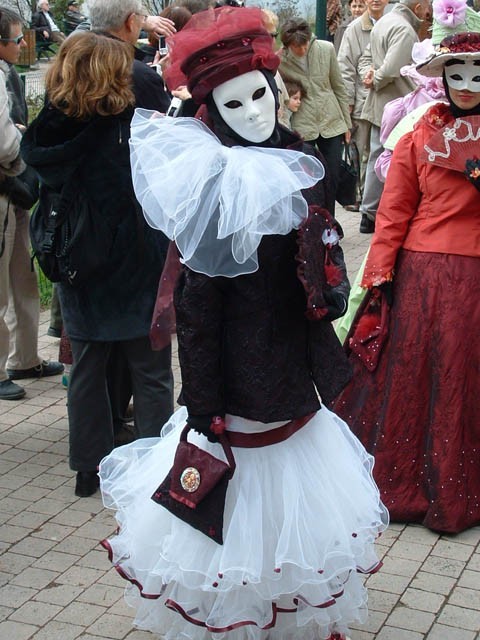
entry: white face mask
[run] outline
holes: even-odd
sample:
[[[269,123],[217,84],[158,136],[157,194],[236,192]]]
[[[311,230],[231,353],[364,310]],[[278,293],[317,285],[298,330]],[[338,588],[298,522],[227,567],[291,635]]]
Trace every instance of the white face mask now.
[[[223,120],[234,132],[247,141],[257,143],[263,142],[271,136],[274,129],[276,120],[275,99],[272,91],[264,75],[259,70],[251,71],[225,82],[214,89],[212,93],[213,99]]]
[[[461,60],[445,67],[445,75],[448,86],[456,90],[467,90],[475,93],[480,92],[480,65],[475,65],[473,60]]]

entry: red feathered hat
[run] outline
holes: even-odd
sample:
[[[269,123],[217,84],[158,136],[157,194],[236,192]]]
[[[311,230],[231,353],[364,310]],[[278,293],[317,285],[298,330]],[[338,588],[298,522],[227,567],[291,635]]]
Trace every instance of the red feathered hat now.
[[[279,66],[279,58],[273,50],[273,40],[264,26],[262,10],[255,8],[241,8],[224,6],[197,13],[193,16],[181,31],[167,39],[169,51],[170,65],[164,70],[164,77],[170,90],[174,90],[179,86],[186,84],[195,102],[202,104],[208,95],[214,88],[235,77],[253,70],[266,69],[274,73]]]

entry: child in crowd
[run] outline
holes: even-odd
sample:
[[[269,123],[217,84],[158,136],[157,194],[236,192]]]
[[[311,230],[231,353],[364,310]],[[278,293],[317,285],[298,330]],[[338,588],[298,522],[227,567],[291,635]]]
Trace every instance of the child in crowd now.
[[[285,102],[285,121],[290,129],[291,127],[291,120],[292,114],[297,112],[299,110],[302,100],[306,94],[305,90],[302,84],[294,80],[286,80],[285,84],[288,94],[288,101]]]

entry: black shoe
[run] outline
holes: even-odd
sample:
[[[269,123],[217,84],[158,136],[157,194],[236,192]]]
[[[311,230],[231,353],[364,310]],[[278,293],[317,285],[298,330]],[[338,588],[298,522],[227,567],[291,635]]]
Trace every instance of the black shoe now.
[[[76,478],[75,495],[79,497],[88,497],[94,494],[97,490],[99,486],[99,479],[97,471],[78,471]]]
[[[47,335],[56,338],[61,338],[61,329],[56,328],[52,326],[51,325],[47,331]]]
[[[369,234],[374,233],[375,229],[375,221],[368,218],[366,214],[362,214],[362,216],[359,229],[360,233],[367,234]]]
[[[7,369],[7,374],[11,380],[16,380],[20,379],[33,378],[47,377],[61,374],[64,370],[64,365],[58,362],[51,362],[43,361],[35,367],[23,370],[15,370]]]
[[[355,203],[349,205],[345,205],[344,208],[346,211],[353,212],[359,212],[360,210],[360,204],[359,202],[355,202]]]
[[[0,382],[0,400],[15,400],[20,399],[24,397],[26,393],[25,389],[14,383],[10,380],[7,380]]]

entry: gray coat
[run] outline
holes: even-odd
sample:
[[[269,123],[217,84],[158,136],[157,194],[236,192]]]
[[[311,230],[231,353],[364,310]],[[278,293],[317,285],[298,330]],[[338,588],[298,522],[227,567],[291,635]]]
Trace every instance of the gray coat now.
[[[369,51],[370,37],[373,26],[368,11],[364,11],[363,15],[352,21],[348,26],[343,36],[338,53],[338,61],[347,92],[349,105],[353,106],[352,117],[357,119],[361,118],[363,107],[369,91],[363,84],[363,76],[368,69],[370,61],[370,55],[366,56],[364,52]]]
[[[384,108],[389,101],[405,95],[416,87],[410,79],[400,75],[400,69],[405,65],[412,64],[412,47],[418,40],[417,32],[422,23],[408,7],[402,4],[397,4],[392,10],[376,23],[371,32],[370,41],[371,62],[375,70],[373,87],[369,91],[362,112],[362,118],[380,127]]]

